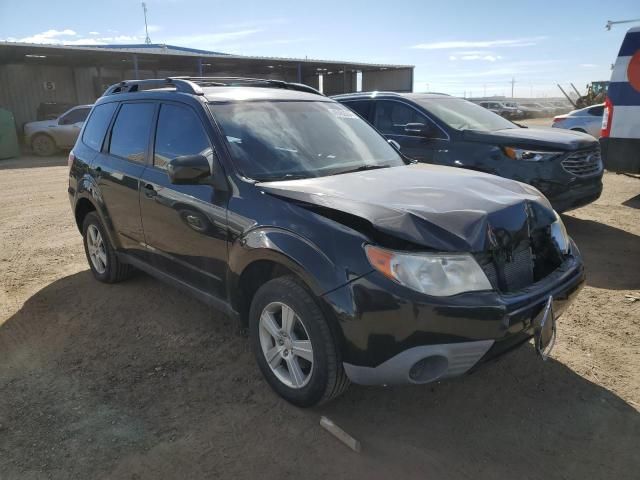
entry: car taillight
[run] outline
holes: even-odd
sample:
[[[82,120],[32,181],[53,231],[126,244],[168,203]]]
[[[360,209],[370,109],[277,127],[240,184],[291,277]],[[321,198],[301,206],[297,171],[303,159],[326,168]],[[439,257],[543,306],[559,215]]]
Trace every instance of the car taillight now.
[[[601,132],[601,137],[605,138],[610,136],[613,117],[613,111],[614,109],[611,100],[607,97],[605,101],[605,105],[603,113],[602,125]]]
[[[72,165],[75,160],[75,156],[73,152],[74,151],[71,151],[68,156],[68,166],[70,169]]]

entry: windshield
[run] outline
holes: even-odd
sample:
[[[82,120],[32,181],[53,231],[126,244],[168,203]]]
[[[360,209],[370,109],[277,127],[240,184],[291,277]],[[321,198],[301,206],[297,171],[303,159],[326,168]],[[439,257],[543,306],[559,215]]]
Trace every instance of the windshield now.
[[[324,176],[372,168],[381,168],[406,164],[393,147],[367,123],[346,107],[335,102],[283,101],[245,102],[211,103],[209,107],[222,129],[237,167],[245,177],[263,181]]]
[[[516,125],[500,116],[483,107],[468,101],[453,97],[429,98],[411,97],[414,101],[423,107],[431,114],[435,116],[452,128],[459,130],[468,130],[491,131],[513,128],[518,128]]]

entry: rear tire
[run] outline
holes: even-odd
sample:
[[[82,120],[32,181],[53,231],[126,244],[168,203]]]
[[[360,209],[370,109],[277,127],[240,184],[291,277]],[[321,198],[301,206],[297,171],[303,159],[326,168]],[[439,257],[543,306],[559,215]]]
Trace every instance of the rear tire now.
[[[262,286],[256,293],[251,304],[249,319],[250,342],[259,367],[272,389],[287,401],[300,407],[310,407],[324,403],[342,394],[348,387],[350,383],[344,371],[339,350],[326,318],[311,292],[294,276],[274,278]]]
[[[85,252],[90,268],[95,278],[100,281],[106,283],[116,283],[125,280],[131,276],[134,267],[120,261],[114,249],[96,212],[89,212],[84,219],[82,229]]]
[[[31,146],[34,153],[39,156],[50,156],[57,152],[58,150],[54,140],[49,135],[43,134],[36,134],[31,141]]]

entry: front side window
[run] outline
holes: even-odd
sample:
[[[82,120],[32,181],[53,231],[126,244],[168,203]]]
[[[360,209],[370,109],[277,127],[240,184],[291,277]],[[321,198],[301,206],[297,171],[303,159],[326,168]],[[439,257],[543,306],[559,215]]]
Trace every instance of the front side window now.
[[[139,163],[144,163],[155,109],[155,104],[151,103],[132,103],[128,104],[123,104],[118,113],[112,129],[109,152],[113,155],[132,161]]]
[[[471,102],[453,97],[429,98],[425,97],[412,99],[420,105],[432,115],[450,127],[459,130],[495,131],[503,129],[518,128],[515,124],[507,120],[493,112]]]
[[[201,154],[206,155],[211,152],[210,144],[201,122],[194,112],[188,108],[169,104],[162,104],[159,114],[155,140],[154,155],[154,165],[159,168],[166,169],[168,163],[176,157]]]
[[[59,121],[59,125],[71,125],[76,123],[85,121],[90,110],[91,109],[85,108],[79,108],[69,112],[61,117]]]
[[[263,181],[324,176],[343,173],[355,170],[405,165],[402,157],[369,124],[345,106],[335,102],[320,101],[246,101],[238,102],[210,103],[210,108],[225,136],[233,159],[240,172],[247,177]]]
[[[409,135],[405,131],[405,126],[410,123],[420,123],[426,125],[430,125],[429,120],[413,108],[403,103],[392,101],[383,101],[376,101],[376,108],[374,124],[379,131],[386,135]]]
[[[90,117],[84,129],[82,140],[84,144],[93,149],[99,151],[101,150],[103,141],[110,122],[118,103],[113,102],[111,103],[105,103],[94,107]]]

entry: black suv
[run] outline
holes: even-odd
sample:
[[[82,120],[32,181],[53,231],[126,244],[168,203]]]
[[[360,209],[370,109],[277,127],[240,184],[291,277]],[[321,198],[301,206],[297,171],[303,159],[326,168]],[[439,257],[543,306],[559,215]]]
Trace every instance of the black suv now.
[[[547,197],[556,211],[562,212],[594,202],[601,195],[603,170],[598,141],[589,135],[577,132],[522,127],[472,102],[442,94],[403,94],[383,92],[369,92],[333,96],[336,100],[348,106],[373,125],[384,135],[398,144],[405,155],[421,162],[460,167],[493,174],[534,185]]]
[[[554,340],[555,320],[583,284],[584,272],[580,255],[548,201],[530,186],[479,172],[411,163],[353,111],[305,86],[261,79],[175,79],[130,81],[113,86],[96,103],[70,156],[69,194],[77,225],[83,235],[87,258],[94,277],[103,282],[121,281],[137,268],[185,290],[238,320],[240,327],[247,327],[258,365],[272,388],[291,403],[306,407],[332,398],[344,391],[350,380],[362,384],[423,383],[462,374],[480,363],[534,337],[536,347],[543,356]]]

